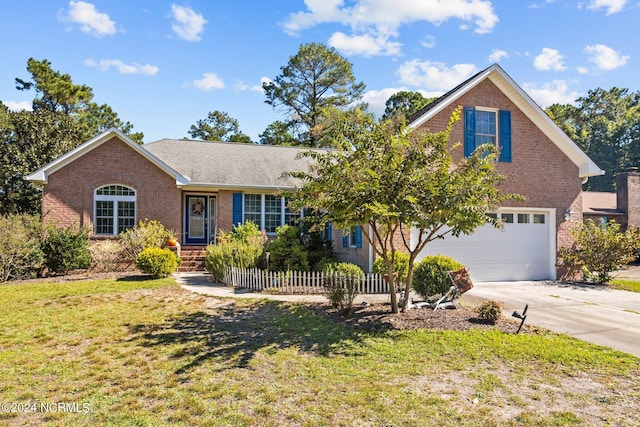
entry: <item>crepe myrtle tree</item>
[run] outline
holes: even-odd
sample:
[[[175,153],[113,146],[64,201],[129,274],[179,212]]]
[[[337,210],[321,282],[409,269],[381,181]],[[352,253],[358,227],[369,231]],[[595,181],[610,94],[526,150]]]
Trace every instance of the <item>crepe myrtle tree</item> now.
[[[302,155],[312,160],[309,170],[293,172],[288,175],[301,181],[299,188],[290,194],[291,202],[298,207],[309,207],[327,212],[326,219],[345,230],[354,225],[362,225],[362,234],[384,261],[387,270],[392,312],[399,312],[393,269],[396,254],[400,251],[410,254],[405,291],[408,296],[411,288],[416,257],[430,241],[450,235],[470,234],[474,229],[488,221],[499,228],[499,221],[485,215],[509,199],[519,199],[518,195],[502,193],[497,187],[504,178],[495,171],[495,150],[489,145],[481,146],[469,157],[454,164],[453,152],[461,149],[459,143],[449,145],[450,133],[460,116],[459,108],[452,115],[446,129],[440,132],[430,133],[408,128],[402,116],[376,123],[372,115],[356,110],[346,114],[335,109],[330,113],[332,121],[331,134],[340,150],[320,151],[307,151]],[[406,237],[409,226],[417,228],[419,239],[412,244]],[[409,304],[406,297],[401,308],[404,312]]]

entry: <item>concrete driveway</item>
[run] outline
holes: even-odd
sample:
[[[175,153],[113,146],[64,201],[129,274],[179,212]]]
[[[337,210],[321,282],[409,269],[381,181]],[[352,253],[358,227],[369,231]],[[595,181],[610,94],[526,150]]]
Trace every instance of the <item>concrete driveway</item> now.
[[[482,300],[489,299],[503,302],[505,316],[511,316],[514,310],[521,312],[528,303],[526,324],[536,325],[560,333],[564,333],[589,342],[613,348],[640,357],[640,293],[616,290],[604,286],[592,285],[578,285],[554,282],[483,282],[474,284],[474,288],[461,297],[461,301],[471,305],[476,305]]]

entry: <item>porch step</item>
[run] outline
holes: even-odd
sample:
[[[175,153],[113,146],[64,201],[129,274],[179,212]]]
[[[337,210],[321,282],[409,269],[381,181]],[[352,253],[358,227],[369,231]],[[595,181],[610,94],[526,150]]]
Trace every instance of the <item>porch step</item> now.
[[[206,246],[182,246],[180,256],[182,260],[182,265],[178,268],[178,272],[182,272],[205,271],[205,266]]]

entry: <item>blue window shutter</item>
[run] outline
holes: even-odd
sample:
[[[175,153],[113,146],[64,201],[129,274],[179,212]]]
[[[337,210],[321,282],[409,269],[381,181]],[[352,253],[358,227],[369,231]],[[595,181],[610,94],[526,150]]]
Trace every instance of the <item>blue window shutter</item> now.
[[[362,246],[362,230],[361,226],[357,226],[356,229],[356,248],[361,248]]]
[[[512,151],[511,123],[511,112],[507,110],[500,110],[500,156],[499,160],[502,162],[512,162],[512,157],[511,153]]]
[[[330,222],[329,221],[326,225],[326,233],[325,231],[326,240],[331,241],[332,241],[332,226]]]
[[[472,107],[464,107],[464,156],[467,157],[471,156],[476,147],[475,140],[475,109]]]
[[[342,244],[343,247],[348,247],[348,242],[349,236],[347,235],[343,235]]]
[[[242,224],[243,220],[242,210],[243,194],[241,193],[233,193],[232,204],[233,202],[232,211],[232,221],[233,225]]]

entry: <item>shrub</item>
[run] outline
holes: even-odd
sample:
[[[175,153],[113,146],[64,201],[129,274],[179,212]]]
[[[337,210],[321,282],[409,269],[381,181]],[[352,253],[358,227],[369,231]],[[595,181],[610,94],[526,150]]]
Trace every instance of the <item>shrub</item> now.
[[[245,242],[235,241],[207,246],[205,260],[205,269],[212,274],[213,278],[219,281],[223,280],[226,267],[232,267],[251,268],[255,267],[263,251],[263,246],[260,244],[250,244]]]
[[[476,309],[477,314],[481,320],[495,324],[502,316],[502,312],[503,306],[500,302],[493,300],[485,300]]]
[[[426,299],[436,295],[446,293],[452,285],[448,272],[457,270],[463,268],[462,264],[452,258],[440,255],[428,256],[418,263],[415,269],[412,282],[413,289],[421,296]]]
[[[170,249],[154,248],[145,248],[136,258],[135,263],[137,268],[143,273],[152,275],[155,278],[160,278],[167,277],[173,273],[181,263],[181,259],[172,251]]]
[[[79,269],[85,269],[90,267],[92,260],[91,253],[89,249],[89,230],[84,227],[73,226],[57,228],[53,226],[48,226],[42,244],[42,251],[44,255],[44,264],[51,272],[65,274],[72,270]]]
[[[38,273],[42,265],[43,258],[41,248],[41,236],[42,230],[40,218],[36,216],[24,215],[13,215],[11,216],[0,216],[0,246],[2,249],[0,252],[0,282],[18,278],[35,277]]]
[[[290,270],[303,271],[308,271],[309,269],[307,254],[302,244],[299,231],[296,227],[286,225],[283,227],[278,227],[277,232],[278,236],[276,241],[272,241],[267,245],[266,252],[270,252],[268,267],[269,271],[286,271]]]
[[[624,232],[620,232],[620,225],[613,220],[606,224],[596,224],[591,219],[583,223],[577,223],[571,228],[570,232],[574,239],[574,244],[570,247],[563,247],[558,250],[558,257],[561,265],[568,268],[571,274],[581,270],[587,278],[593,278],[599,283],[608,283],[611,279],[611,273],[634,260],[635,253],[640,247],[640,229],[631,226]]]
[[[326,292],[326,296],[330,302],[333,308],[337,309],[344,315],[350,315],[352,308],[354,299],[357,294],[358,286],[364,278],[364,273],[357,265],[349,263],[328,263],[324,265],[323,272],[326,273],[323,283]]]
[[[124,249],[120,242],[111,240],[100,240],[102,241],[93,242],[90,246],[90,250],[96,269],[103,271],[115,271],[119,263],[125,258]]]
[[[127,260],[135,260],[140,252],[148,248],[161,248],[170,237],[173,237],[173,233],[165,228],[163,224],[156,220],[150,220],[146,219],[140,221],[136,227],[127,230],[120,234],[120,242],[124,249],[124,255]]]
[[[394,261],[393,266],[393,271],[398,274],[398,282],[406,282],[408,272],[409,256],[408,254],[401,252],[396,252]],[[374,261],[372,272],[378,274],[387,274],[388,272],[383,258],[379,257]],[[387,253],[388,257],[391,257],[391,253]]]

